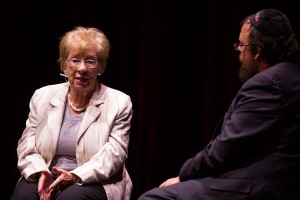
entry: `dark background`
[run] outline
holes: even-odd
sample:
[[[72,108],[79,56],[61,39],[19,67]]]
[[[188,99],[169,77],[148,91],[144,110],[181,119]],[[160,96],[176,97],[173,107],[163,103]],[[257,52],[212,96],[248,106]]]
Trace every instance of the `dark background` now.
[[[241,84],[238,79],[238,53],[233,49],[233,44],[238,41],[241,19],[264,8],[278,8],[288,16],[300,40],[300,4],[298,0],[274,0],[269,3],[257,0],[250,1],[232,0],[205,0],[201,1],[191,0],[182,1],[166,0],[143,0],[139,1],[113,0],[103,1],[99,0],[71,1],[29,1],[13,0],[0,6],[1,40],[1,69],[0,89],[1,95],[1,125],[2,143],[1,147],[2,183],[6,185],[1,198],[8,200],[20,175],[17,167],[16,144],[24,129],[29,109],[28,103],[35,89],[45,85],[65,82],[64,78],[59,76],[60,70],[57,63],[58,53],[58,38],[76,26],[94,26],[104,31],[111,43],[111,52],[106,72],[101,77],[101,81],[105,84],[129,94],[132,98],[134,115],[133,116],[129,150],[128,169],[134,186],[131,199],[136,199],[142,193],[158,185],[168,178],[176,176],[183,162],[200,150],[209,140],[217,121],[223,115]]]

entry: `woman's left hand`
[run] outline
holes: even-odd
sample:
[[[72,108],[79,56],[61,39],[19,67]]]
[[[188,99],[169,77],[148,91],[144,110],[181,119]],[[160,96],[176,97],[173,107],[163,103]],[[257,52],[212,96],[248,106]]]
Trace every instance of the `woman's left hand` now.
[[[58,168],[54,166],[52,169],[52,173],[57,175],[57,177],[52,183],[49,187],[49,191],[48,196],[51,198],[49,199],[54,198],[64,189],[70,185],[76,183],[76,180],[72,173],[71,173],[68,171],[61,169]]]

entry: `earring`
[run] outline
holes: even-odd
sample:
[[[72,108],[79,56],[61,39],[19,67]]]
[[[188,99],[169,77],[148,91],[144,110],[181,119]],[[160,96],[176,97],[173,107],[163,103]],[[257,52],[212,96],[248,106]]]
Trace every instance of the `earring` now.
[[[66,83],[68,81],[67,76],[67,70],[64,70],[65,77]]]
[[[65,77],[66,83],[68,81],[67,76],[67,70],[64,70],[64,73],[60,73],[61,76]]]

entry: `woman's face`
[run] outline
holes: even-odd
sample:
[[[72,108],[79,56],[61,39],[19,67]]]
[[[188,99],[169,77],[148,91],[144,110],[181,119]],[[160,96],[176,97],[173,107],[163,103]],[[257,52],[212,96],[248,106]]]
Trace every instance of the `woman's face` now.
[[[99,62],[97,59],[96,55],[96,51],[92,47],[91,49],[83,51],[70,51],[70,53],[67,60],[67,68],[66,66],[68,81],[69,79],[71,89],[78,93],[92,93],[95,87],[97,82],[97,78],[99,71]]]

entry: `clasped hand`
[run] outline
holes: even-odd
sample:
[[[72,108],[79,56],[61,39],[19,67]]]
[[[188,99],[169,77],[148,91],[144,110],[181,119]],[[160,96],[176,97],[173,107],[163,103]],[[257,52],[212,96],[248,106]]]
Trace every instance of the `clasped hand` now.
[[[50,171],[46,170],[42,171],[42,173],[39,179],[38,184],[38,192],[40,196],[40,200],[54,200],[59,193],[68,186],[75,183],[75,179],[73,175],[69,172],[62,169],[58,169],[55,165],[52,169],[52,172],[58,176],[55,180],[52,178],[52,174]]]

